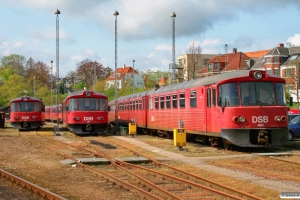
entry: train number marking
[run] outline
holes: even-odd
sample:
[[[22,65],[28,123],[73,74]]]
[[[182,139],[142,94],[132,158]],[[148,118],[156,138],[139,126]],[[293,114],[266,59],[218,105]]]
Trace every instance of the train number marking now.
[[[268,116],[252,116],[252,123],[260,123],[260,124],[264,123],[268,123]]]
[[[25,120],[29,119],[29,116],[22,116],[22,119]]]
[[[84,121],[89,121],[93,120],[93,117],[84,117]]]

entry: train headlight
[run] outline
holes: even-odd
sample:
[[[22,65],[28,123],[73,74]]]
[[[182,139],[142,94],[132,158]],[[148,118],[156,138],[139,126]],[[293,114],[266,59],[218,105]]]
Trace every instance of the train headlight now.
[[[240,116],[239,121],[241,122],[245,122],[245,117],[244,116]]]
[[[98,116],[97,119],[100,120],[104,120],[104,117],[102,116]]]
[[[234,116],[232,120],[235,122],[239,122],[239,117],[238,116]]]
[[[79,121],[80,119],[80,117],[76,116],[72,118],[76,121]]]
[[[87,91],[86,94],[87,96],[91,96],[91,92],[89,91]]]
[[[281,121],[281,117],[280,116],[276,116],[275,119],[276,122],[280,122]]]
[[[286,117],[287,116],[281,116],[281,121],[285,122],[287,120]]]
[[[261,71],[258,71],[254,72],[254,78],[257,79],[261,79],[262,77],[262,72]]]

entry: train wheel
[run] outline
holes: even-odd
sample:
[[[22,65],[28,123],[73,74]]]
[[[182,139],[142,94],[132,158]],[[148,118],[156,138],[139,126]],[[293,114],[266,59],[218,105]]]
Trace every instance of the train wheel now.
[[[231,148],[231,144],[225,139],[223,139],[223,146],[225,150],[229,150]]]

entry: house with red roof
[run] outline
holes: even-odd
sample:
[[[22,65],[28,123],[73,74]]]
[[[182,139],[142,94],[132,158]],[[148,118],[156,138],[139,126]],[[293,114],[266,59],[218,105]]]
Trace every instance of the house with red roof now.
[[[116,80],[117,86],[117,88],[120,89],[124,87],[133,87],[133,83],[134,84],[134,88],[143,88],[144,86],[144,80],[139,73],[130,66],[125,66],[125,65],[121,68],[117,68],[117,70],[111,73],[107,79],[106,80],[106,88],[108,88],[114,86]]]

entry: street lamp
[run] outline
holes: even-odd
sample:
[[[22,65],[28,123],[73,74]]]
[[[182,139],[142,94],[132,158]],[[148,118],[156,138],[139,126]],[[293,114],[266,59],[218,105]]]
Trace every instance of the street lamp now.
[[[134,75],[135,77],[134,66],[135,60],[134,59],[132,60],[133,64],[133,82],[132,80],[133,84],[132,93],[134,93],[134,80],[135,82]]]
[[[117,94],[118,96],[117,89],[117,74],[118,76],[117,69],[117,17],[119,14],[117,10],[112,14],[115,16],[115,131],[117,134],[118,130],[118,105]]]
[[[36,95],[35,96],[36,88],[35,77],[33,77],[34,79],[34,98]]]
[[[172,22],[172,69],[173,67],[172,72],[172,78],[171,83],[174,84],[175,82],[175,20],[176,14],[174,12],[171,14]]]
[[[53,70],[52,66],[53,62],[51,59],[50,64],[51,62],[51,69],[50,67],[51,71],[51,81],[50,79],[51,83],[51,105],[50,103],[51,107],[53,103],[52,100],[52,94],[53,86],[52,73],[52,68]]]
[[[59,75],[59,17],[60,11],[57,9],[54,14],[56,14],[57,15],[56,20],[56,98],[57,112],[57,116],[59,116],[58,97],[59,91],[58,87]],[[57,118],[57,130],[59,133],[59,121]]]

